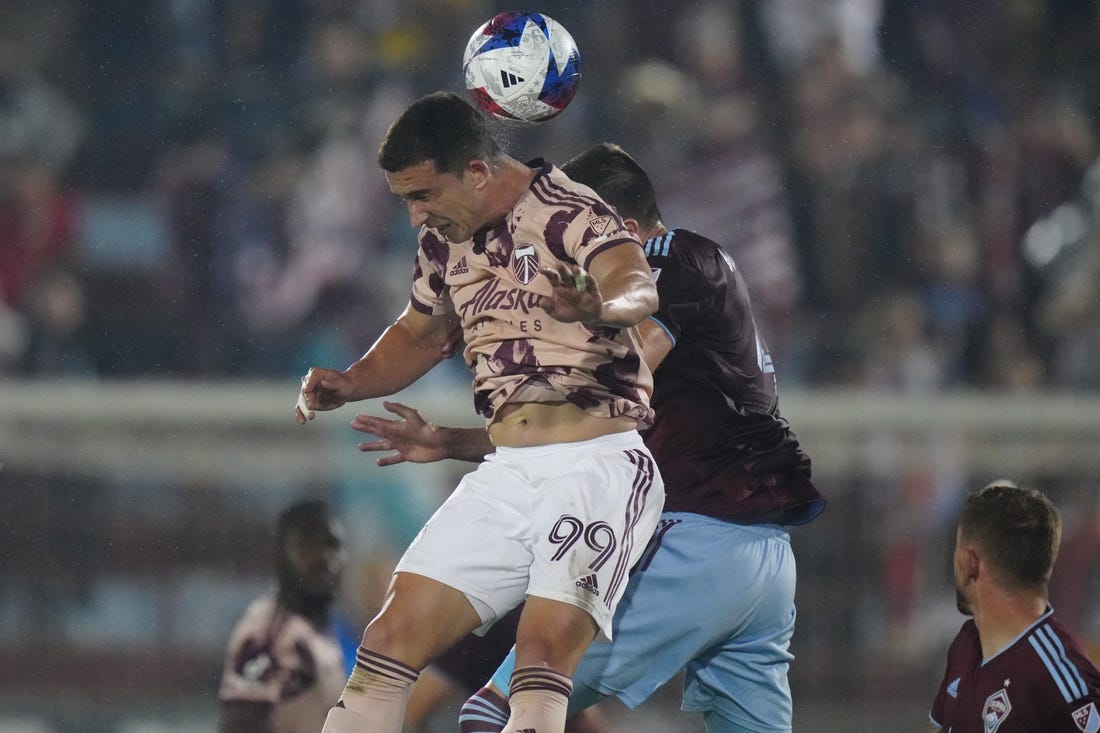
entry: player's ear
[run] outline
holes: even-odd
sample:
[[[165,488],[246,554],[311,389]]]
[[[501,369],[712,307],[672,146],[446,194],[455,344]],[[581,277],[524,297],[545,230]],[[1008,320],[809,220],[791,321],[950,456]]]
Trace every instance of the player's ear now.
[[[637,220],[629,218],[625,218],[623,222],[626,229],[636,236],[640,236],[640,227]]]
[[[463,176],[470,176],[470,182],[476,189],[480,189],[485,186],[489,179],[491,170],[489,165],[486,161],[479,159],[473,159],[467,163]]]
[[[988,567],[983,561],[981,556],[973,545],[967,545],[963,551],[963,562],[964,576],[968,579],[976,579],[983,574],[988,573]]]

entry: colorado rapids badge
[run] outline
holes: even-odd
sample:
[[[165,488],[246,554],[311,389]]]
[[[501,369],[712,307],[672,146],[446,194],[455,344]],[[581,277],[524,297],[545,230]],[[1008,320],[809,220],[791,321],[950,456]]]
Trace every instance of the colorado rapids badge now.
[[[1002,688],[988,697],[983,707],[982,716],[984,733],[995,733],[1013,709],[1006,689]]]

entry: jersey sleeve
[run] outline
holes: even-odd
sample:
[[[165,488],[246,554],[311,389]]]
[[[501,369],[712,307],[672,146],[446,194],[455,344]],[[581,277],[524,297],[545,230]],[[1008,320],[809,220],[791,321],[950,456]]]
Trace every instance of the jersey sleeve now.
[[[928,717],[929,722],[941,728],[943,727],[942,722],[944,719],[944,709],[946,689],[948,682],[947,678],[948,674],[945,670],[945,675],[938,688],[930,709]]]
[[[666,249],[662,249],[659,239],[648,245],[647,257],[656,282],[659,301],[658,310],[650,317],[667,332],[675,346],[681,336],[713,302],[715,289],[715,277],[721,278],[721,272],[705,274],[697,258],[689,256],[669,256]]]
[[[424,315],[442,315],[453,308],[443,280],[449,255],[449,246],[429,229],[423,228],[420,233],[413,273],[413,281],[410,299],[411,307]]]
[[[592,260],[599,254],[614,247],[623,245],[641,247],[641,243],[634,234],[627,229],[619,215],[611,208],[601,203],[597,203],[587,207],[572,219],[565,232],[564,245],[566,253],[583,268],[588,269]]]

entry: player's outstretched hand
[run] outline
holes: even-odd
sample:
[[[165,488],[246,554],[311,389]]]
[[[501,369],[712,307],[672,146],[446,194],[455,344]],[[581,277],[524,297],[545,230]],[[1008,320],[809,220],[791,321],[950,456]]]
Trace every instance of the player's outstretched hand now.
[[[376,435],[380,440],[360,443],[359,450],[367,452],[394,451],[391,455],[382,456],[377,461],[378,466],[392,466],[403,462],[426,463],[449,458],[444,430],[424,419],[416,409],[397,402],[383,401],[383,408],[401,418],[396,420],[365,414],[357,414],[351,424],[356,431]]]
[[[326,411],[335,409],[345,404],[352,397],[354,385],[351,378],[342,371],[327,368],[311,367],[309,371],[302,379],[302,384],[294,412],[295,419],[300,424],[304,424],[315,417],[314,411]]]
[[[603,299],[596,280],[581,267],[560,262],[553,268],[544,268],[540,271],[552,285],[552,295],[541,297],[540,304],[554,320],[565,322],[593,323],[599,320],[603,309]]]

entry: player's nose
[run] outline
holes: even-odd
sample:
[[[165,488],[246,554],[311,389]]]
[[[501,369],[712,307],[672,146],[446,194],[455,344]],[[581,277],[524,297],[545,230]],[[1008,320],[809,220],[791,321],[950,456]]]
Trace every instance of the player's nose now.
[[[428,219],[429,215],[423,202],[415,201],[408,201],[408,210],[411,224],[414,228],[418,228],[424,225]]]

